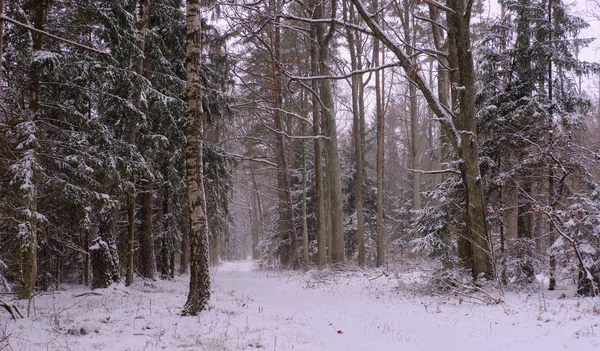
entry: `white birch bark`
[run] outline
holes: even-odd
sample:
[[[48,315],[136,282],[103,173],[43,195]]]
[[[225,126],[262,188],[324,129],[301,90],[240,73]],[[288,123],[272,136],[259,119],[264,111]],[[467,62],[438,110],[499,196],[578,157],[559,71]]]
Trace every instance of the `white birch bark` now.
[[[187,113],[187,128],[186,135],[187,139],[186,154],[187,176],[187,189],[190,220],[190,283],[188,297],[182,311],[182,315],[196,315],[206,308],[210,295],[209,258],[209,247],[205,197],[203,179],[203,157],[202,153],[204,114],[202,106],[201,57],[202,50],[201,33],[201,11],[206,5],[204,0],[187,0],[186,5],[186,29]]]

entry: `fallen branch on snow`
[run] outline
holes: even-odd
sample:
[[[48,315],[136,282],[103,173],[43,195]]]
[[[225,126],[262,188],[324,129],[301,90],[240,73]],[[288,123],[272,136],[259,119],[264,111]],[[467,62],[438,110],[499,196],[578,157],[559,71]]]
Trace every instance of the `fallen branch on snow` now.
[[[14,320],[18,319],[17,318],[15,314],[16,312],[20,318],[24,318],[22,314],[20,312],[18,308],[15,304],[10,305],[7,303],[1,300],[0,301],[0,306],[7,310]]]

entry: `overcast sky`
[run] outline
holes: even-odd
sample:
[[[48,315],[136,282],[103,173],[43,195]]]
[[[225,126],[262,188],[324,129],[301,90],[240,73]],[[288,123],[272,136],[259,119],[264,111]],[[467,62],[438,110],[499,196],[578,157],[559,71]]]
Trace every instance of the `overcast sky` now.
[[[590,26],[583,34],[582,37],[597,38],[600,34],[600,0],[575,0],[575,10],[579,16],[587,20]],[[582,59],[592,62],[600,62],[600,41],[596,39],[592,44],[582,52]]]

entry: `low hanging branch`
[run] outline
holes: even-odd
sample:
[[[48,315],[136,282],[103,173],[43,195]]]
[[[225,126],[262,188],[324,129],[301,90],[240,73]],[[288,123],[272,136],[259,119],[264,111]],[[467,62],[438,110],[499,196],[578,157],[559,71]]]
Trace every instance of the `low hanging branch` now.
[[[110,56],[109,52],[90,47],[73,41],[62,38],[45,31],[37,29],[26,24],[17,21],[3,15],[1,15],[0,19],[13,24],[24,28],[35,33],[41,34],[51,38],[65,43],[72,46],[83,49],[90,52],[97,54],[106,56]]]

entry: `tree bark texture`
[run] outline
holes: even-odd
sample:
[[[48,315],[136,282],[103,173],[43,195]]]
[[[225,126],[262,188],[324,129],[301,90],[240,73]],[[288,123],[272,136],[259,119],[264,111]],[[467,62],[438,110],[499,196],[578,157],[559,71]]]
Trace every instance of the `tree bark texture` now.
[[[251,174],[254,191],[253,200],[254,198],[253,214],[255,226],[252,233],[252,255],[253,259],[260,259],[260,253],[258,249],[259,241],[263,218],[262,217],[262,203],[258,186],[256,179],[256,175],[252,172]]]
[[[288,262],[294,270],[299,268],[300,264],[299,260],[297,232],[295,226],[295,217],[291,193],[291,187],[289,175],[289,170],[285,139],[281,114],[280,77],[279,67],[280,45],[280,39],[278,23],[274,23],[274,27],[269,34],[270,43],[270,47],[273,57],[271,64],[271,72],[273,84],[272,89],[274,109],[273,110],[273,126],[277,134],[276,139],[276,146],[278,150],[279,173],[282,189],[283,211],[279,213],[283,216],[280,222],[283,237],[290,239],[290,245],[289,252],[285,252],[287,248],[283,247],[283,255],[289,255]]]
[[[190,263],[189,254],[190,254],[189,245],[189,229],[187,232],[183,233],[183,236],[181,242],[181,248],[180,246],[181,253],[179,263],[179,273],[182,274],[187,274]]]
[[[30,311],[31,299],[36,285],[38,269],[37,262],[37,257],[38,237],[37,226],[34,215],[37,211],[37,184],[35,172],[31,170],[33,174],[30,179],[32,185],[24,191],[23,198],[25,212],[19,235],[21,241],[22,255],[21,281],[17,293],[17,297],[29,300],[28,309],[28,316]],[[29,120],[35,123],[38,117],[39,110],[40,90],[41,71],[37,64],[32,64],[30,72],[30,115]],[[36,29],[42,30],[44,19],[44,4],[43,0],[37,0],[34,5],[33,22]],[[38,51],[42,49],[43,37],[40,33],[33,33],[32,51]],[[34,163],[37,156],[36,145],[28,144],[28,146],[23,152],[24,158],[31,158]]]
[[[317,266],[320,270],[325,267],[327,254],[327,242],[325,230],[324,198],[322,160],[322,146],[321,139],[318,137],[321,133],[320,122],[320,109],[318,96],[313,95],[312,98],[313,135],[317,137],[313,141],[314,145],[315,188],[315,213],[317,245]],[[317,33],[315,24],[311,24],[311,39],[310,43],[311,67],[311,74],[317,76],[319,72],[318,67],[318,46],[316,40]],[[318,94],[319,90],[319,85],[317,80],[311,80],[311,87],[314,94]]]
[[[125,285],[130,286],[133,282],[134,264],[135,242],[135,206],[134,195],[130,193],[129,197],[131,197],[127,200],[128,206],[127,213],[128,211],[128,225],[127,229],[128,237],[128,246],[127,263],[126,280]]]
[[[410,126],[411,136],[410,140],[411,148],[411,168],[416,171],[420,166],[419,133],[418,108],[417,97],[417,87],[413,84],[409,82],[410,120]],[[406,53],[410,58],[413,54],[413,47],[416,47],[415,30],[411,24],[411,18],[410,16],[412,8],[408,0],[403,0],[403,7],[402,22],[404,33],[404,40],[406,44]],[[421,174],[418,172],[412,172],[413,211],[417,211],[421,209],[421,197],[420,193],[421,179]]]
[[[140,273],[145,278],[152,279],[156,279],[157,270],[154,246],[153,225],[153,188],[150,182],[145,181],[143,185],[143,190],[140,194],[141,202],[141,217],[140,240]]]
[[[139,77],[143,76],[143,65],[145,49],[146,34],[149,12],[150,0],[136,0],[134,15],[134,21],[137,52],[134,52],[130,62],[130,68],[133,73]],[[156,265],[154,254],[153,241],[150,245],[145,238],[152,237],[152,225],[147,223],[143,223],[142,228],[140,244],[145,246],[141,248],[141,264],[140,271],[144,277],[154,279],[156,274],[151,272],[153,267],[155,272]],[[130,195],[128,202],[128,260],[126,276],[126,286],[133,284],[135,229],[135,195]],[[138,128],[138,123],[142,118],[139,116],[131,116],[127,121],[125,133],[125,139],[131,146],[135,144]],[[140,83],[132,92],[130,98],[132,104],[138,112],[142,104],[142,86]],[[143,207],[142,212],[145,213],[149,210]],[[149,254],[149,249],[153,250],[151,256]],[[146,267],[147,263],[151,266]],[[135,182],[135,178],[131,181]]]
[[[302,261],[305,272],[309,269],[310,264],[309,259],[309,245],[308,232],[307,209],[308,204],[307,201],[307,185],[308,181],[307,162],[307,154],[306,141],[302,139],[302,160],[303,164],[302,173],[302,244],[303,248],[302,255]],[[304,137],[309,135],[308,128],[308,124],[305,120],[302,125],[303,133]],[[305,97],[303,92],[301,92],[302,108],[303,116],[305,116]]]
[[[384,138],[385,126],[383,106],[383,84],[382,80],[383,76],[383,70],[380,77],[379,71],[375,73],[376,109],[377,136],[376,165],[376,190],[377,188],[376,202],[376,267],[382,267],[385,263],[385,256],[383,232],[383,223],[384,219],[383,206],[383,193],[384,189],[383,185],[384,165]],[[380,61],[379,57],[380,51],[380,41],[374,37],[373,52],[374,65],[379,67]],[[376,10],[378,7],[378,1],[374,0],[373,6]]]
[[[471,245],[471,268],[473,277],[477,278],[481,275],[488,277],[492,274],[489,251],[485,201],[484,202],[482,180],[479,168],[478,160],[477,139],[475,125],[475,77],[470,38],[470,9],[466,7],[466,2],[459,0],[449,0],[448,5],[455,13],[448,13],[449,25],[450,60],[453,68],[457,69],[452,75],[454,86],[459,105],[459,113],[455,117],[453,122],[460,136],[459,152],[460,162],[459,167],[465,192],[467,211],[466,225],[468,229],[468,239]]]
[[[337,126],[335,118],[335,108],[331,83],[331,79],[327,78],[319,79],[319,89],[321,101],[323,104],[322,112],[325,128],[325,134],[329,139],[325,141],[326,155],[326,172],[328,189],[327,193],[330,201],[330,210],[328,213],[331,220],[331,245],[330,247],[332,264],[343,263],[345,258],[344,247],[342,202],[341,181],[341,172],[337,136]],[[329,57],[329,46],[332,36],[331,26],[329,33],[325,33],[325,28],[323,23],[316,23],[316,34],[319,51],[318,67],[321,75],[329,75],[329,70],[327,64]],[[314,18],[319,19],[324,18],[324,3],[320,3],[315,7]],[[335,1],[332,4],[332,11],[335,11]]]
[[[554,172],[552,167],[548,167],[548,203],[551,204],[551,210],[554,210],[557,203],[557,199],[554,180]],[[550,253],[549,264],[549,285],[548,290],[556,290],[556,266],[557,268],[556,256],[554,253]],[[548,245],[552,246],[556,240],[556,235],[554,226],[550,225],[548,236]]]
[[[120,282],[120,270],[118,253],[116,245],[117,226],[116,228],[117,209],[111,208],[102,212],[99,219],[99,236],[92,242],[92,246],[89,248],[90,252],[93,276],[92,281],[92,288],[105,288],[116,282]]]
[[[190,281],[188,297],[182,311],[182,315],[196,315],[206,308],[210,297],[209,256],[209,245],[206,212],[206,205],[203,180],[203,156],[202,151],[204,120],[205,116],[202,105],[202,83],[201,79],[202,69],[201,63],[202,43],[201,10],[207,5],[205,0],[187,0],[186,5],[186,62],[187,128],[186,135],[187,139],[186,152],[187,180],[187,190],[190,219]]]
[[[356,233],[356,237],[358,252],[358,264],[361,268],[365,266],[365,243],[363,201],[363,161],[362,132],[360,117],[364,111],[360,111],[359,100],[359,92],[364,89],[363,84],[363,75],[359,73],[355,73],[352,77],[351,85],[352,91],[353,132],[353,137],[355,152],[356,175],[355,180],[355,203],[357,226]],[[358,57],[362,52],[358,46],[359,42],[355,37],[354,31],[347,26],[346,32],[351,61],[351,69],[355,71],[363,68],[359,66]],[[344,18],[348,18],[351,23],[355,23],[355,17],[353,8],[348,6],[347,1],[344,1]]]

